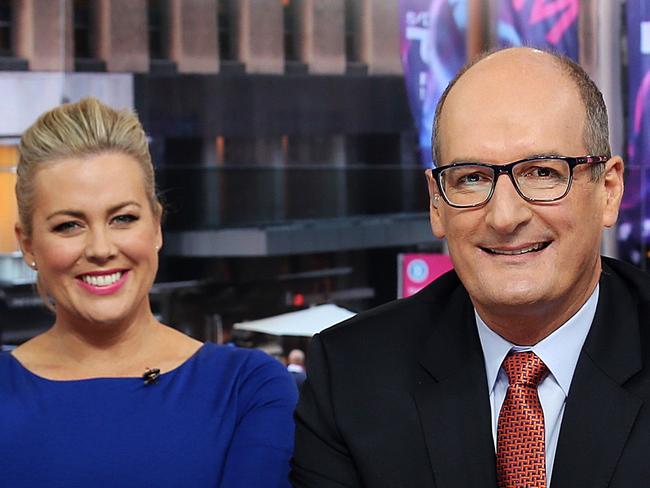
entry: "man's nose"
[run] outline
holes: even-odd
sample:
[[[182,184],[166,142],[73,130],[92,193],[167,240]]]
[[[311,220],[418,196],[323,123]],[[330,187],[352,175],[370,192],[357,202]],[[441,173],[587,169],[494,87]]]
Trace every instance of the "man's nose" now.
[[[515,232],[518,227],[529,221],[532,216],[532,211],[529,203],[520,196],[514,186],[514,183],[507,174],[500,174],[497,178],[495,185],[494,192],[490,200],[486,205],[486,223],[491,227],[501,234],[511,234]]]

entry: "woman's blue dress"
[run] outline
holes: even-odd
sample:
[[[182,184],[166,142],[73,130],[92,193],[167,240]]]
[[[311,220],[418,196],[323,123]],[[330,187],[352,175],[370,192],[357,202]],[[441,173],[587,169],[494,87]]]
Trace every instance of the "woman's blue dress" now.
[[[297,398],[296,386],[283,365],[260,351],[235,348],[206,343],[189,359],[176,369],[160,375],[155,383],[146,385],[142,378],[104,378],[63,381],[45,379],[30,372],[9,353],[0,353],[0,486],[10,488],[107,488],[228,487],[257,488],[288,487],[289,461],[293,446],[293,412]]]

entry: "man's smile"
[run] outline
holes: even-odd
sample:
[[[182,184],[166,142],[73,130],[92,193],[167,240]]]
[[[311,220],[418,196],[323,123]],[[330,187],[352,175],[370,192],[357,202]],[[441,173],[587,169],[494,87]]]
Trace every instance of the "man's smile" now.
[[[480,246],[481,250],[490,254],[501,255],[506,255],[510,256],[515,255],[521,255],[529,253],[539,252],[547,247],[551,244],[551,241],[542,241],[531,244],[526,244],[522,246],[494,247],[488,247]]]

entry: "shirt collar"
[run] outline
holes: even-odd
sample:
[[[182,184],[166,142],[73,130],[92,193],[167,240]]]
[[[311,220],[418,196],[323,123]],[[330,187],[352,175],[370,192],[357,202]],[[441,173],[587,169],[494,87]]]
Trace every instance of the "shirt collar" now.
[[[599,284],[582,307],[566,322],[543,340],[532,346],[516,346],[500,336],[487,326],[475,310],[476,321],[480,340],[483,351],[489,392],[491,393],[496,383],[502,362],[510,350],[521,351],[532,350],[546,365],[566,395],[568,394],[574,372],[581,350],[594,318],[599,296]]]
[[[287,364],[287,370],[290,372],[302,373],[305,371],[303,366],[291,363],[293,364]]]

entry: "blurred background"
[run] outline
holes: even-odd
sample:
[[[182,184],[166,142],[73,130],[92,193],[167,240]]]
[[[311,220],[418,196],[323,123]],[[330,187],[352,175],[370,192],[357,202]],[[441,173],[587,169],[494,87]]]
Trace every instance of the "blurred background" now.
[[[115,107],[136,109],[149,136],[160,192],[167,209],[161,267],[152,296],[155,311],[163,321],[200,339],[243,346],[262,346],[278,356],[304,344],[321,318],[308,317],[307,331],[285,330],[273,337],[235,324],[332,303],[356,312],[414,292],[450,266],[443,244],[432,236],[428,221],[428,198],[423,169],[430,166],[430,128],[437,98],[459,67],[486,48],[526,44],[559,50],[581,63],[599,85],[609,106],[612,149],[627,158],[627,194],[620,227],[606,235],[602,251],[646,267],[650,222],[646,208],[650,50],[650,0],[0,0],[0,343],[14,346],[46,328],[52,319],[34,292],[32,271],[22,262],[13,231],[16,215],[14,194],[16,146],[21,133],[39,114],[59,104],[92,95]]]

